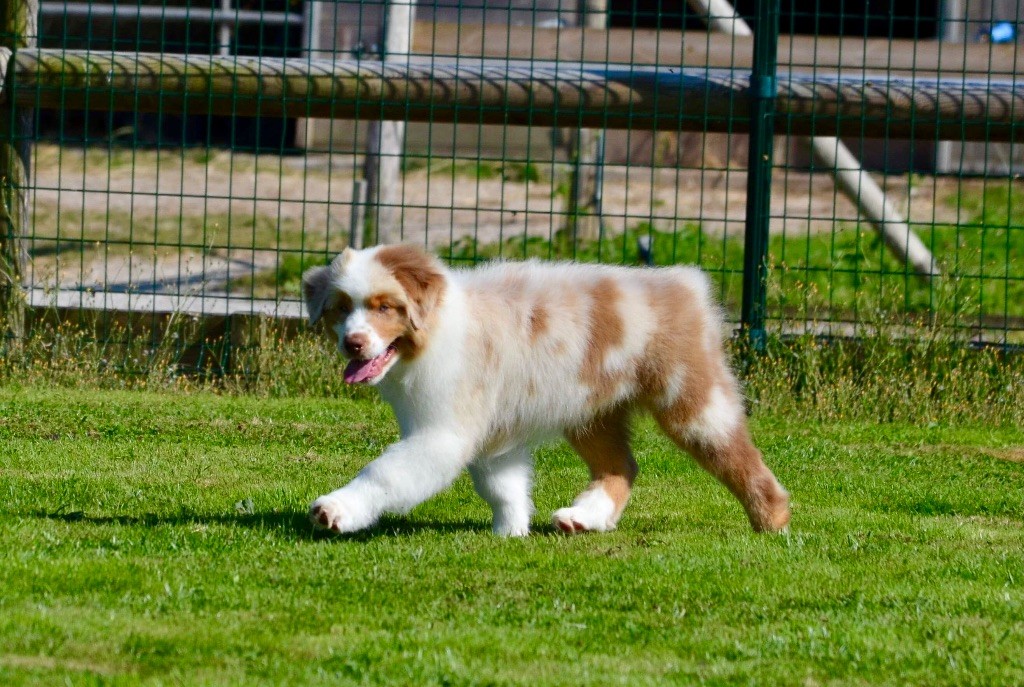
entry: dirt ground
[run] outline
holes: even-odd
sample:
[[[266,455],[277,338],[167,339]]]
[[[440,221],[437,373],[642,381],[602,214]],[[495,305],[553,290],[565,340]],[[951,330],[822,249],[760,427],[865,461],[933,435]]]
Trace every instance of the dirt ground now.
[[[34,224],[26,245],[31,257],[27,278],[35,287],[176,293],[221,291],[227,283],[276,268],[281,253],[336,252],[348,243],[354,180],[360,161],[351,155],[292,157],[254,156],[230,151],[188,150],[74,149],[40,144],[35,149],[30,204]],[[486,244],[516,235],[549,236],[564,225],[568,167],[556,164],[535,165],[534,182],[511,177],[500,166],[484,168],[446,158],[407,172],[402,185],[401,231],[405,240],[436,247],[467,236]],[[745,169],[707,170],[614,166],[605,168],[603,225],[613,235],[645,222],[664,230],[692,223],[711,236],[742,236],[746,206]],[[829,174],[779,168],[773,176],[772,231],[794,236],[831,231],[858,220],[855,206],[837,191]],[[984,180],[905,176],[875,177],[912,223],[954,223],[961,219],[961,198],[980,191]]]

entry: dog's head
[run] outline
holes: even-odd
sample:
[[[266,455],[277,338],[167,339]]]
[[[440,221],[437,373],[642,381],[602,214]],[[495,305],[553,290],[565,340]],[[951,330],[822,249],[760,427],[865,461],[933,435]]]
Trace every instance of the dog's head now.
[[[415,358],[425,345],[438,307],[443,300],[446,284],[444,269],[436,258],[415,247],[399,245],[373,248],[360,251],[347,249],[328,266],[312,268],[304,273],[302,281],[304,297],[311,325],[322,319],[336,338],[339,350],[351,359],[343,377],[350,383],[377,384],[400,358]]]

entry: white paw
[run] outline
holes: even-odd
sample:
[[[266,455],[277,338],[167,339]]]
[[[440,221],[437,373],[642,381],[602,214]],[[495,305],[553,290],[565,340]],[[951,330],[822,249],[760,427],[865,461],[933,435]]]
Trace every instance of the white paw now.
[[[561,508],[554,512],[552,520],[554,525],[565,533],[574,534],[589,531],[609,531],[614,529],[614,524],[593,517],[594,514],[582,508],[576,507]]]
[[[347,509],[340,499],[324,496],[314,501],[311,505],[309,511],[310,519],[316,527],[341,533],[357,531],[360,527],[352,516],[351,509]]]
[[[614,530],[617,522],[615,505],[601,488],[586,491],[577,498],[573,506],[556,510],[553,515],[553,524],[562,531],[571,534],[589,531],[598,531],[602,532]]]

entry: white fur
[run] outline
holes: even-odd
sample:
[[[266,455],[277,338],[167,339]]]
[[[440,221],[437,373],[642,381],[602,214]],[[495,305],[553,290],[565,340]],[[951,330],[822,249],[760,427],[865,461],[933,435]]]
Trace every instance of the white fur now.
[[[743,416],[743,410],[742,405],[734,394],[728,394],[719,386],[714,386],[711,391],[709,401],[697,417],[685,426],[684,431],[692,442],[702,445],[717,445],[726,442],[730,437]]]
[[[534,512],[531,496],[533,464],[531,452],[524,447],[500,456],[484,456],[468,466],[476,491],[492,508],[494,515],[493,532],[503,536],[526,536],[529,532],[530,518]]]
[[[569,533],[584,531],[610,531],[614,529],[617,523],[618,510],[615,504],[601,486],[587,490],[578,496],[571,507],[559,509],[553,515],[553,523],[562,530]]]
[[[588,265],[554,265],[530,262],[499,264],[471,271],[445,271],[445,292],[430,319],[427,344],[413,360],[398,359],[377,384],[384,399],[394,408],[402,438],[360,472],[349,484],[314,501],[310,510],[315,523],[344,533],[371,526],[384,512],[405,512],[446,487],[467,467],[479,493],[493,509],[495,533],[520,537],[528,533],[531,514],[532,446],[585,425],[602,412],[636,401],[639,390],[636,374],[658,329],[658,316],[649,303],[669,285],[697,305],[700,318],[686,326],[694,331],[694,348],[703,349],[707,334],[700,329],[721,327],[710,300],[707,277],[695,269],[670,268],[654,270]],[[338,274],[332,285],[350,295],[356,308],[344,323],[344,333],[373,330],[359,305],[373,293],[397,287],[398,281],[373,257],[378,249],[345,253],[336,263]],[[600,307],[590,295],[596,284],[611,279],[620,298],[614,309],[624,326],[622,339],[602,357],[603,372],[618,375],[614,392],[596,400],[594,385],[582,375],[593,333],[606,323],[590,321]],[[622,509],[599,487],[583,492],[571,507],[557,510],[554,521],[575,523],[584,530],[613,530]],[[701,439],[722,437],[740,420],[732,397],[716,386],[708,406],[688,430]],[[689,371],[678,366],[669,373],[664,393],[652,402],[668,404],[680,394]],[[545,312],[545,326],[539,336],[531,330],[531,313]],[[389,345],[373,332],[374,356]]]

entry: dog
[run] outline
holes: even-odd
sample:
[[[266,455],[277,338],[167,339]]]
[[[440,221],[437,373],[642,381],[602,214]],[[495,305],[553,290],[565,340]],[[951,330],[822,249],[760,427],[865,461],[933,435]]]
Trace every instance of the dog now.
[[[613,530],[623,514],[638,468],[630,449],[629,420],[636,410],[651,412],[665,434],[729,489],[743,506],[754,531],[781,531],[789,523],[788,495],[764,463],[749,434],[742,395],[723,352],[722,319],[706,275],[695,267],[642,268],[570,263],[502,262],[467,270],[450,270],[428,253],[404,244],[359,250],[347,249],[327,265],[305,271],[301,284],[311,326],[322,319],[349,361],[343,373],[346,383],[375,385],[397,416],[401,438],[346,485],[314,500],[309,518],[318,527],[344,533],[371,527],[383,513],[404,513],[450,485],[467,468],[476,490],[493,510],[493,532],[505,536],[527,536],[532,514],[533,446],[563,435],[589,468],[591,481],[570,506],[554,511],[553,524],[566,533]]]

